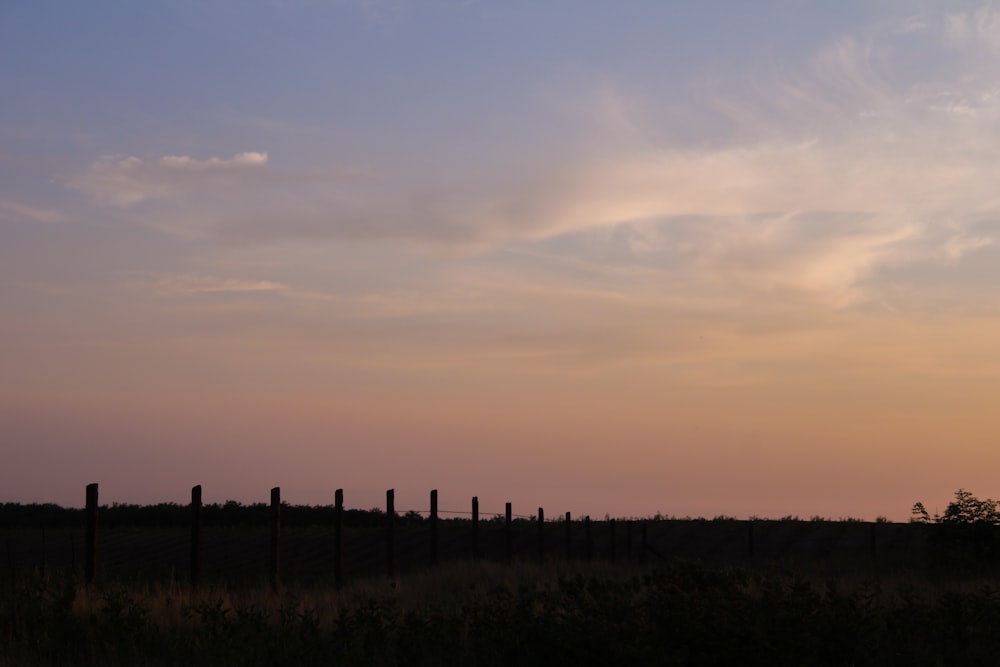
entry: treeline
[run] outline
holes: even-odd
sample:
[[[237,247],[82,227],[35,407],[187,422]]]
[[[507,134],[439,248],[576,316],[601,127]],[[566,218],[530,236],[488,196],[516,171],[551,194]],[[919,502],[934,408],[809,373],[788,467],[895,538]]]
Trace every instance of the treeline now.
[[[145,527],[185,527],[191,524],[191,506],[174,503],[163,503],[148,505],[113,503],[99,507],[99,522],[106,527],[126,526]],[[85,511],[81,508],[65,508],[52,503],[36,504],[3,503],[0,507],[0,528],[70,528],[83,527]],[[206,504],[202,506],[202,523],[206,526],[268,526],[269,506],[264,503],[244,504],[230,500],[223,503]],[[292,505],[282,502],[281,521],[284,526],[292,527],[333,525],[335,509],[334,505]],[[382,509],[374,508],[369,510],[343,509],[343,525],[354,527],[369,527],[385,525],[385,513]],[[418,522],[425,519],[415,511],[399,515],[398,520],[403,523]]]

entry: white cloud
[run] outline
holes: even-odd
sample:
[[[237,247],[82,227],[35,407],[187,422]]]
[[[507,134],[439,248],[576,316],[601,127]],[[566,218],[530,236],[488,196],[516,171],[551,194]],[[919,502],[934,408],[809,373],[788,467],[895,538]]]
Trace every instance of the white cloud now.
[[[255,293],[282,292],[288,290],[288,284],[263,280],[248,280],[228,278],[223,278],[207,275],[181,274],[161,277],[152,282],[152,289],[161,296],[186,296],[217,293]]]
[[[923,33],[928,30],[928,26],[926,22],[918,16],[912,16],[903,20],[903,22],[898,26],[897,30],[899,34],[904,34]]]
[[[267,153],[255,152],[246,152],[235,155],[232,159],[227,160],[213,157],[206,160],[199,160],[184,156],[165,156],[158,161],[160,165],[173,169],[177,169],[197,171],[203,171],[243,166],[255,166],[267,164],[268,158]]]
[[[164,197],[185,189],[216,186],[232,181],[233,176],[258,170],[267,164],[267,153],[253,152],[243,152],[230,159],[211,158],[200,160],[185,156],[166,156],[154,161],[145,161],[137,157],[108,155],[102,156],[85,171],[72,177],[69,182],[72,187],[89,195],[97,202],[125,207],[153,198]]]

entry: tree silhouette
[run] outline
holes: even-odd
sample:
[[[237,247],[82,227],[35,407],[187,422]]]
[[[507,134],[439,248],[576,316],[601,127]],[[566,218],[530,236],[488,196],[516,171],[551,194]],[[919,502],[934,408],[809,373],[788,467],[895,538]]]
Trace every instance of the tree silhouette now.
[[[914,503],[911,522],[933,524],[935,528],[930,536],[930,544],[937,560],[944,565],[980,566],[1000,562],[1000,537],[996,528],[1000,523],[1000,503],[992,499],[979,499],[969,491],[959,489],[943,514],[931,518],[921,502]]]
[[[939,523],[950,524],[990,524],[995,525],[1000,524],[1000,510],[998,510],[998,501],[989,498],[981,500],[975,497],[971,492],[960,489],[955,494],[955,500],[949,504],[944,513],[939,519]]]
[[[916,502],[911,509],[911,522],[922,523],[934,523],[952,525],[962,525],[983,524],[996,525],[1000,524],[1000,502],[989,498],[979,499],[970,492],[960,488],[955,494],[955,500],[948,505],[943,515],[935,515],[932,520],[922,502]]]

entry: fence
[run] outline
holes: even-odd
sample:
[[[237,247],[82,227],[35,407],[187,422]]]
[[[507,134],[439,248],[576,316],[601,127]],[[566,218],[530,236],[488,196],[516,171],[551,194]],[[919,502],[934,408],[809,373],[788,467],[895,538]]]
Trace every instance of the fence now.
[[[439,520],[442,513],[471,516],[471,532],[469,538],[473,560],[481,559],[480,539],[481,527],[478,496],[471,499],[471,511],[438,510],[438,490],[430,490],[430,509],[428,513],[408,509],[408,513],[427,513],[427,538],[428,562],[431,567],[439,565]],[[99,541],[99,506],[98,483],[86,487],[84,558],[84,575],[87,585],[97,582]],[[271,489],[269,511],[268,577],[272,586],[278,588],[281,582],[282,558],[281,489],[277,487]],[[513,529],[515,519],[533,521],[537,524],[536,547],[532,557],[540,562],[546,559],[545,518],[544,508],[539,507],[537,515],[514,515],[511,502],[506,502],[503,516],[503,561],[510,562],[515,560]],[[202,487],[198,485],[191,488],[191,517],[188,572],[190,585],[197,587],[202,581]],[[336,587],[343,585],[344,492],[338,488],[335,493],[333,532],[333,577]],[[398,518],[393,488],[386,491],[386,519],[384,527],[385,572],[390,578],[396,574],[396,527]],[[565,559],[573,559],[574,524],[582,523],[586,561],[593,560],[595,550],[590,517],[574,522],[568,511],[565,515]],[[610,545],[602,553],[609,562],[617,561],[616,519],[609,522]],[[626,521],[626,555],[632,559],[632,521]],[[656,552],[646,541],[647,530],[643,527],[639,553]]]
[[[608,520],[593,523],[588,515],[576,520],[567,512],[557,521],[546,521],[544,508],[529,516],[514,514],[510,501],[489,523],[489,530],[484,530],[478,497],[472,497],[470,511],[439,509],[437,489],[429,493],[429,510],[402,510],[422,517],[417,530],[405,524],[396,509],[394,489],[387,490],[383,526],[374,529],[381,537],[352,554],[353,562],[364,561],[366,568],[356,568],[349,574],[382,572],[391,577],[397,575],[399,557],[431,567],[456,558],[545,561],[551,559],[647,563],[676,557],[744,563],[795,557],[814,557],[833,551],[850,552],[855,563],[896,558],[921,551],[923,532],[906,524],[842,523],[743,521],[708,521]],[[282,526],[281,489],[271,488],[266,543],[244,542],[229,548],[227,553],[260,549],[261,559],[266,552],[266,575],[274,589],[280,587],[284,571],[299,565],[294,549],[287,563],[283,557],[286,541]],[[323,526],[322,550],[332,552],[324,555],[323,567],[338,588],[345,583],[344,491],[339,489],[334,494],[335,502],[331,525]],[[205,550],[201,485],[191,488],[190,515],[186,578],[194,588],[203,583]],[[100,546],[98,484],[87,485],[83,543],[83,571],[87,584],[97,583]],[[175,540],[168,549],[155,545],[131,549],[132,556],[162,558],[170,550],[174,569],[183,568],[183,557]],[[15,569],[9,534],[7,540],[7,564],[12,578]],[[440,523],[443,513],[461,518],[470,517],[471,521]],[[76,568],[76,538],[70,534],[71,566]],[[41,564],[45,568],[46,549],[43,529]],[[442,527],[450,540],[442,551]],[[551,532],[561,522],[562,538]]]

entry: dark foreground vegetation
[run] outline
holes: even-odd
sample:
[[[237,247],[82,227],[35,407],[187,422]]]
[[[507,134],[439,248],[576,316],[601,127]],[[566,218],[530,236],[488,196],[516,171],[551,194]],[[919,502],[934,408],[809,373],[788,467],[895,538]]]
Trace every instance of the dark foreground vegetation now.
[[[610,665],[993,665],[1000,654],[1000,592],[989,579],[917,580],[907,577],[815,579],[803,573],[728,567],[716,568],[678,561],[647,568],[603,565],[463,564],[403,577],[394,582],[375,580],[336,592],[330,585],[273,592],[268,588],[199,590],[176,586],[111,585],[91,590],[67,576],[25,577],[0,597],[0,665]]]
[[[617,541],[606,522],[588,523],[586,536],[552,529],[544,555],[533,520],[515,521],[513,562],[504,562],[503,524],[485,523],[478,562],[468,552],[469,521],[440,522],[440,566],[427,561],[427,523],[418,515],[400,516],[399,573],[389,578],[382,569],[385,513],[359,512],[345,526],[346,581],[338,589],[330,573],[330,536],[323,513],[304,517],[288,535],[281,584],[268,583],[264,566],[266,507],[231,506],[206,535],[209,573],[200,587],[189,586],[183,568],[186,544],[183,509],[169,506],[156,522],[132,505],[112,523],[103,509],[102,576],[86,586],[73,550],[81,541],[78,523],[61,524],[56,507],[41,523],[2,513],[5,555],[0,584],[0,667],[23,665],[825,665],[996,665],[1000,654],[1000,515],[985,511],[996,506],[961,490],[944,515],[931,517],[916,506],[912,524],[809,520],[641,520],[644,549],[619,526]]]

